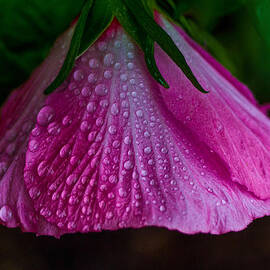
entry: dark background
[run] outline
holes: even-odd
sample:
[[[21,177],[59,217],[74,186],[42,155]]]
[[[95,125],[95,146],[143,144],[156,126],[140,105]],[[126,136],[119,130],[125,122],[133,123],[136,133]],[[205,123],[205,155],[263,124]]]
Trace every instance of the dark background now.
[[[255,221],[245,230],[241,232],[233,232],[218,236],[205,234],[185,235],[175,231],[152,227],[135,230],[129,229],[112,232],[90,233],[86,234],[64,235],[60,240],[45,236],[37,237],[30,233],[23,233],[18,229],[8,229],[0,226],[0,270],[28,270],[32,269],[45,270],[59,270],[78,269],[82,270],[125,269],[214,269],[270,269],[270,216]],[[247,10],[240,9],[221,17],[213,23],[198,19],[219,41],[225,48],[233,65],[232,72],[250,87],[260,103],[270,102],[270,58],[269,49],[258,32]],[[4,94],[0,98],[4,100]]]
[[[233,232],[220,236],[203,234],[191,235],[185,235],[178,232],[165,229],[150,227],[136,230],[128,229],[111,232],[65,235],[59,240],[45,236],[37,237],[29,233],[21,233],[19,229],[12,229],[0,228],[1,243],[0,248],[0,270],[28,270],[32,269],[45,270],[66,270],[73,269],[84,270],[139,269],[146,270],[156,269],[223,270],[254,269],[259,270],[270,269],[270,217],[257,220],[242,232]]]

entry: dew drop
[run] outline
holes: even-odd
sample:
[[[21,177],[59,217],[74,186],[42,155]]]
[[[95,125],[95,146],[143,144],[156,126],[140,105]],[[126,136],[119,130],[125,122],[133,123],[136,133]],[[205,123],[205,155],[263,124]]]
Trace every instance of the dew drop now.
[[[80,130],[83,132],[87,132],[88,131],[90,127],[87,121],[83,121],[80,126]]]
[[[115,116],[119,114],[119,107],[117,103],[114,103],[111,108],[111,114]]]
[[[96,126],[101,127],[103,125],[103,121],[104,122],[102,117],[100,117],[96,119]]]
[[[72,221],[70,222],[68,222],[68,226],[67,226],[69,230],[74,230],[76,227],[76,223]]]
[[[108,70],[107,69],[104,73],[104,78],[107,79],[111,79],[113,74],[112,75],[112,71]]]
[[[121,74],[120,77],[121,81],[125,82],[126,80],[127,82],[128,76],[127,78],[127,74],[123,73],[125,74]]]
[[[67,126],[71,124],[72,122],[72,118],[71,120],[70,115],[69,117],[68,115],[64,117],[62,121],[62,124],[65,126]]]
[[[133,168],[133,163],[132,162],[128,160],[128,162],[127,160],[124,164],[124,168],[127,170],[129,170]]]
[[[83,71],[82,70],[78,70],[74,72],[73,76],[75,81],[81,81],[84,77]]]
[[[101,42],[98,42],[97,46],[99,51],[103,52],[106,51],[107,47],[107,43],[103,41],[99,41]]]
[[[86,97],[90,95],[90,88],[88,87],[83,87],[82,92],[81,90],[82,96]]]
[[[128,136],[127,135],[124,139],[124,143],[127,145],[129,145],[131,142],[131,138]]]
[[[90,73],[88,77],[88,82],[91,83],[95,83],[97,80],[97,78],[95,74],[94,73]]]
[[[137,110],[136,113],[137,117],[142,117],[143,115],[143,111],[141,110]]]
[[[106,215],[107,220],[108,219],[112,219],[113,217],[113,213],[111,212],[107,212]]]
[[[118,182],[118,178],[114,175],[111,175],[109,178],[109,182],[113,184],[117,183]]]
[[[131,62],[129,62],[127,66],[128,68],[128,69],[132,70],[134,68],[134,64]]]
[[[150,154],[152,150],[151,151],[151,147],[145,147],[144,149],[144,153],[149,154]]]
[[[40,162],[37,168],[38,175],[41,177],[45,175],[48,169],[48,167],[45,161],[41,161],[43,162]]]
[[[159,209],[161,212],[165,212],[166,210],[165,206],[161,205],[159,208]]]
[[[39,197],[41,193],[39,189],[35,187],[33,187],[29,189],[29,194],[30,198],[35,199]]]
[[[127,56],[129,59],[133,59],[134,57],[134,53],[132,52],[128,52]]]
[[[89,102],[87,105],[87,111],[90,113],[94,112],[96,110],[96,106],[95,102]]]
[[[95,88],[95,93],[100,96],[104,96],[106,95],[108,91],[105,85],[103,84],[98,84]]]
[[[125,189],[121,188],[119,188],[118,192],[120,197],[124,198],[127,197],[127,193]]]
[[[113,125],[109,126],[109,129],[108,130],[111,135],[112,135],[116,134],[117,130],[117,128]]]
[[[98,68],[99,67],[99,63],[97,59],[95,58],[93,58],[89,60],[89,67],[92,68]]]
[[[37,119],[38,124],[42,126],[46,126],[53,120],[54,116],[54,111],[52,107],[48,106],[44,106],[40,111],[38,114]]]
[[[78,178],[76,174],[71,174],[66,180],[66,184],[70,186],[71,185],[75,184],[77,182]]]
[[[12,212],[9,206],[5,205],[1,207],[0,210],[0,218],[3,222],[7,222],[11,220],[13,215],[12,216]]]
[[[28,147],[31,152],[34,152],[38,150],[39,143],[35,140],[31,140],[29,143]]]
[[[115,70],[119,70],[121,68],[121,64],[119,63],[115,63],[114,68]]]
[[[114,63],[114,57],[112,53],[109,53],[105,55],[103,61],[104,65],[108,67],[109,66],[113,65]]]

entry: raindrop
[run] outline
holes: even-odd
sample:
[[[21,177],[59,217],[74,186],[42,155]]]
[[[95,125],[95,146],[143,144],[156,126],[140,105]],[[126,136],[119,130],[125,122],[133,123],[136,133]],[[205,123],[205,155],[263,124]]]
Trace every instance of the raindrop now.
[[[84,87],[81,92],[83,94],[81,95],[85,97],[89,96],[90,92],[90,88],[88,87]]]
[[[107,79],[111,79],[112,77],[112,71],[108,70],[107,69],[104,73],[104,78]]]
[[[100,96],[104,96],[106,95],[108,91],[105,85],[103,84],[98,84],[95,88],[95,93]]]
[[[111,135],[115,134],[117,132],[117,128],[113,125],[111,125],[108,130]]]
[[[87,111],[90,113],[94,112],[96,110],[96,106],[95,102],[89,102],[87,105]]]
[[[89,67],[92,68],[98,68],[99,67],[99,63],[97,59],[95,58],[93,58],[89,60]]]
[[[114,57],[112,53],[109,53],[105,55],[103,61],[104,65],[108,67],[109,66],[113,65],[114,63]]]
[[[114,103],[111,108],[111,114],[115,116],[118,115],[119,111],[119,107],[117,103]]]
[[[125,189],[121,188],[119,188],[118,192],[120,197],[124,198],[127,197],[127,193]]]
[[[132,70],[134,68],[134,64],[131,62],[129,62],[127,66],[128,68],[128,69]]]
[[[161,205],[159,208],[160,211],[162,212],[166,211],[166,210],[165,206]]]
[[[95,74],[94,73],[90,73],[88,77],[88,82],[91,83],[95,83],[97,80],[97,78]]]
[[[149,154],[150,154],[152,150],[151,151],[151,147],[145,147],[144,149],[144,153]]]
[[[31,152],[34,152],[38,150],[39,143],[35,140],[31,140],[29,143],[28,147]]]
[[[127,170],[129,170],[133,168],[133,166],[132,162],[128,160],[128,162],[127,160],[124,164],[124,168]]]
[[[37,119],[38,124],[42,126],[46,126],[53,120],[54,116],[54,112],[53,108],[52,108],[49,106],[44,106],[40,111],[38,114]]]
[[[1,207],[0,210],[0,218],[3,222],[7,222],[11,220],[12,218],[12,212],[9,206],[5,205]]]
[[[121,74],[120,77],[121,81],[127,81],[128,77],[127,78],[127,74],[123,73],[125,74]]]
[[[75,81],[79,81],[83,79],[84,77],[83,71],[82,70],[78,70],[74,72],[73,76]]]
[[[71,174],[66,180],[66,184],[70,186],[71,185],[75,184],[77,182],[78,178],[76,174]]]

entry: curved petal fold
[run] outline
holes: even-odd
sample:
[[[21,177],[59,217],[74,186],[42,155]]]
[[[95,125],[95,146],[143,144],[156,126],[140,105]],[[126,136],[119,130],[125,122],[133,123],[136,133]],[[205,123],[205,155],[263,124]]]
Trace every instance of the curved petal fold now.
[[[17,89],[13,91],[1,110],[0,129],[0,134],[1,138],[0,143],[0,222],[9,227],[14,227],[19,226],[25,231],[35,232],[39,234],[53,235],[56,236],[60,235],[58,228],[50,224],[41,217],[36,214],[29,196],[25,189],[24,180],[25,153],[27,149],[27,144],[29,135],[34,126],[36,116],[41,107],[45,99],[43,92],[49,84],[55,77],[63,62],[72,34],[72,28],[57,40],[49,55],[46,59],[33,73],[27,82]]]

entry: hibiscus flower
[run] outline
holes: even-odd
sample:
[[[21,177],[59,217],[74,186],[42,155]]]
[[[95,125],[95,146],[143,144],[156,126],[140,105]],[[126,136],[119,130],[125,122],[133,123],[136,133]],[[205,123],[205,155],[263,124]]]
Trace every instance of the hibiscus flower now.
[[[57,40],[49,55],[26,83],[14,91],[2,108],[0,124],[0,222],[9,227],[19,226],[22,230],[57,237],[66,233],[112,230],[123,228],[139,228],[145,226],[159,226],[190,234],[200,232],[217,234],[244,229],[253,219],[270,214],[270,138],[270,121],[259,108],[249,89],[237,80],[203,49],[188,37],[182,29],[158,14],[156,20],[172,39],[182,54],[201,86],[210,92],[206,94],[197,90],[194,85],[164,51],[155,44],[155,57],[158,69],[171,88],[165,89],[151,76],[146,65],[143,52],[124,30],[117,20],[113,21],[96,42],[79,57],[66,80],[49,97],[42,94],[55,78],[65,59],[74,30],[74,25]]]

